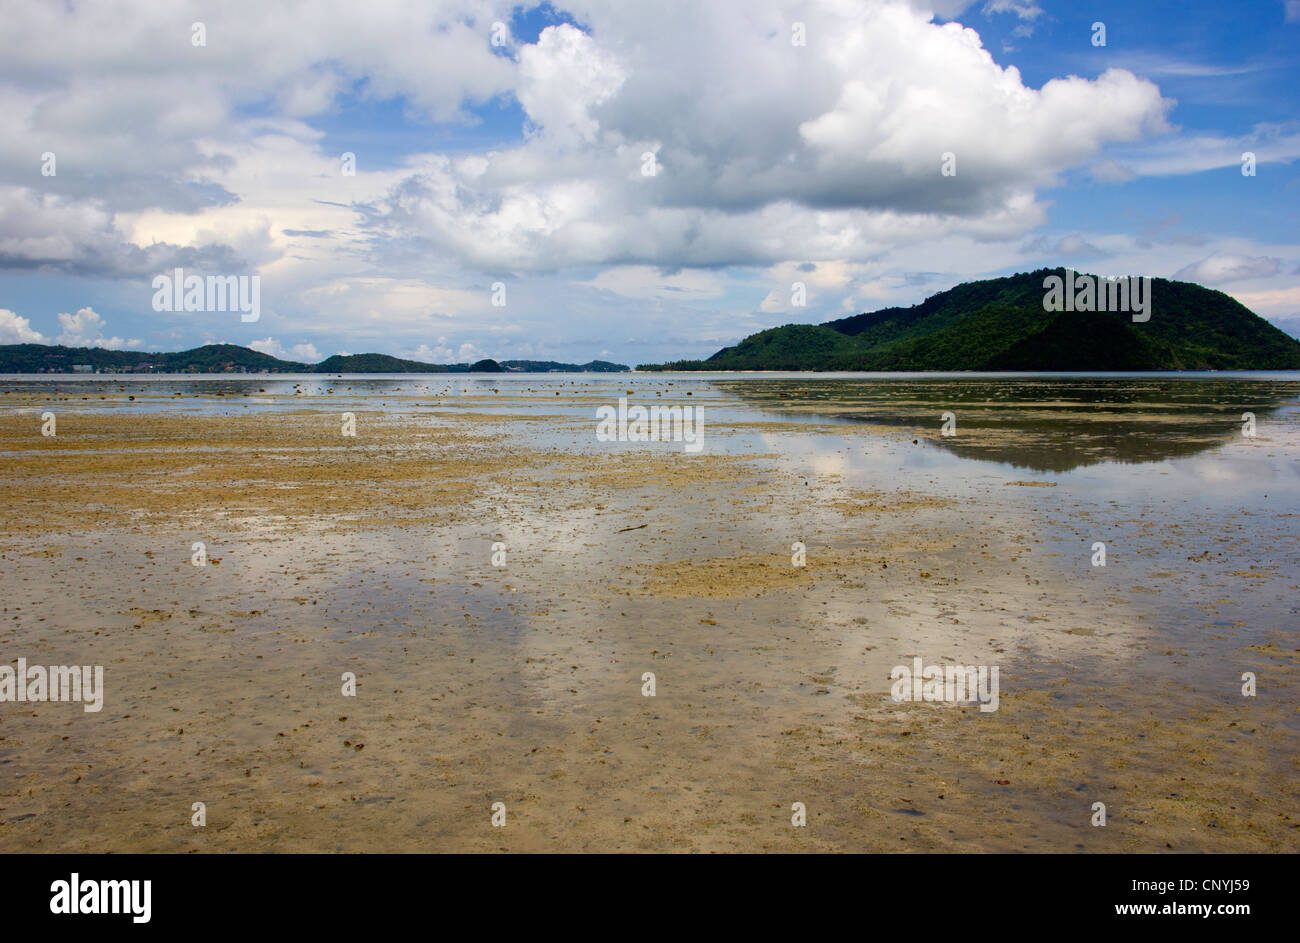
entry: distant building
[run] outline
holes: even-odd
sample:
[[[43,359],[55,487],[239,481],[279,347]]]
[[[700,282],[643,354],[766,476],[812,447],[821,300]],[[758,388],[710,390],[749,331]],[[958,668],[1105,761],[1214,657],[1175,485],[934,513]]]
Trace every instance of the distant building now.
[[[72,366],[73,371],[77,373],[92,373],[94,369],[93,365],[85,364],[76,364]]]

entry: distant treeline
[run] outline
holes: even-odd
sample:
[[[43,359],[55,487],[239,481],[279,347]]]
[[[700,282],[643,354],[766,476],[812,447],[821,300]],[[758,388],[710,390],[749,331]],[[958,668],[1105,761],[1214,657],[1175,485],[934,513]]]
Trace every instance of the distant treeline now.
[[[0,373],[62,373],[95,372],[150,373],[461,373],[480,372],[626,372],[628,366],[601,361],[592,361],[586,364],[570,364],[548,361],[507,361],[481,360],[471,364],[428,364],[375,353],[331,356],[317,365],[289,361],[236,345],[207,345],[187,351],[164,353],[28,344],[0,345]]]

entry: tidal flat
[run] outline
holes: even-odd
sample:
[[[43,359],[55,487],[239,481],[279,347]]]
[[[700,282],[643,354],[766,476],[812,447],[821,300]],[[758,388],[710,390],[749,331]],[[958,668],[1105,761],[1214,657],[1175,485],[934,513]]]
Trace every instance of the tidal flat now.
[[[103,711],[49,701],[0,702],[0,851],[11,852],[1294,852],[1300,849],[1300,374],[1099,376],[625,374],[0,378],[0,664],[103,665]],[[890,671],[920,656],[926,664],[998,667],[999,706],[894,700]],[[602,442],[596,436],[596,410],[619,402],[699,408],[704,448],[692,455],[676,442]],[[493,803],[505,803],[506,827],[492,826]],[[805,806],[807,826],[792,826],[793,804]]]

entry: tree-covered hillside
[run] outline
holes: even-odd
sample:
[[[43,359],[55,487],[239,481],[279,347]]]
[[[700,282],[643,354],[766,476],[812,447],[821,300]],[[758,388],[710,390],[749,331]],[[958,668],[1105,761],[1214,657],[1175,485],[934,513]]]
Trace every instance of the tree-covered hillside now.
[[[759,332],[705,360],[646,366],[638,369],[743,370],[991,371],[1300,369],[1300,343],[1225,294],[1190,283],[1151,278],[1147,321],[1134,321],[1128,311],[1047,311],[1044,306],[1046,278],[1067,278],[1065,269],[1045,270],[961,284],[909,308],[889,308],[817,325],[788,325]]]

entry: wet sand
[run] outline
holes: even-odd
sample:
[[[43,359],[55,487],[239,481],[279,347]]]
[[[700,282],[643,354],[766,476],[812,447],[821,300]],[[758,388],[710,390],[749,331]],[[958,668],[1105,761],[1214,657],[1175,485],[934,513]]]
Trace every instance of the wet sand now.
[[[592,438],[594,406],[609,402],[611,387],[477,389],[454,396],[388,393],[369,409],[323,394],[261,393],[265,409],[213,408],[211,396],[87,398],[10,390],[0,403],[4,496],[0,509],[1,663],[105,665],[105,709],[94,715],[71,703],[0,704],[0,851],[896,851],[1264,852],[1300,850],[1296,608],[1300,533],[1289,497],[1269,510],[1103,493],[970,461],[964,474],[889,474],[890,462],[945,449],[937,428],[823,422],[816,416],[725,412],[731,393],[660,377],[619,381],[649,403],[689,390],[718,413],[699,456],[664,447],[601,448]],[[892,701],[889,669],[912,660],[1001,666],[1000,708]],[[1297,432],[1291,419],[1256,441],[1216,443],[1294,465]],[[1113,542],[1110,566],[1091,567],[1088,547],[1096,535]],[[57,412],[57,437],[39,435],[42,410]],[[355,410],[357,437],[340,436],[340,412]],[[1259,696],[1242,698],[1240,675],[1257,673]],[[808,827],[791,827],[793,802],[806,804]],[[208,566],[191,565],[193,541],[207,544]],[[192,803],[206,803],[207,826],[190,825]],[[492,827],[492,803],[505,802],[507,827]],[[344,671],[358,676],[356,697],[341,695]],[[997,429],[985,444],[1002,448],[1015,430]],[[1092,826],[1094,802],[1106,803],[1106,827]],[[656,696],[642,696],[643,673],[655,673]],[[793,543],[806,545],[806,566],[792,566]]]

